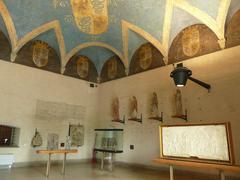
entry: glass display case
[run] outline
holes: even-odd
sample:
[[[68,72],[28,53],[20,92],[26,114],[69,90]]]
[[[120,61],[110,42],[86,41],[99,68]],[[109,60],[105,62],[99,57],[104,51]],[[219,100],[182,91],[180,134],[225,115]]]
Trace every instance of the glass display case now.
[[[94,146],[95,151],[109,152],[118,153],[122,153],[123,151],[123,129],[95,129],[96,134],[95,139],[95,148]]]

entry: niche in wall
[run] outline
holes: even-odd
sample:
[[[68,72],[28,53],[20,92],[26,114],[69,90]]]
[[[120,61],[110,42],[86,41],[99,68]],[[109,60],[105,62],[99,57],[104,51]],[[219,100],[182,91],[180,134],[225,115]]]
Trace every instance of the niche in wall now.
[[[3,125],[0,125],[0,147],[18,147],[19,143],[20,129],[20,128]]]

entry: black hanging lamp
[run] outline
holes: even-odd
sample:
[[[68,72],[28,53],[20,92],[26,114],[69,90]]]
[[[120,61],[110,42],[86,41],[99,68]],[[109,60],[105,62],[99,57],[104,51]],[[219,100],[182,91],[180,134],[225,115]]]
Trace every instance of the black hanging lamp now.
[[[207,89],[209,90],[211,89],[211,85],[208,84],[192,77],[191,78],[192,73],[193,72],[189,69],[185,67],[184,68],[182,63],[176,65],[178,66],[171,72],[170,77],[172,77],[174,80],[175,85],[178,87],[184,87],[186,84],[188,79]]]

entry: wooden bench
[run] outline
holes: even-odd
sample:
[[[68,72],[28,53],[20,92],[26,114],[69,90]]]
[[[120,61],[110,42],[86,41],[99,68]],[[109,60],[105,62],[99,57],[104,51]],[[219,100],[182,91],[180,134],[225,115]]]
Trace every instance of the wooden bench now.
[[[168,159],[159,158],[153,160],[154,162],[160,164],[169,165],[170,171],[170,180],[172,180],[174,179],[173,172],[173,166],[186,167],[199,169],[203,169],[210,170],[208,169],[218,170],[220,174],[220,178],[221,180],[225,180],[225,177],[224,172],[227,172],[236,173],[240,174],[240,166],[235,166],[218,164],[214,164],[198,162],[194,162],[178,160]]]

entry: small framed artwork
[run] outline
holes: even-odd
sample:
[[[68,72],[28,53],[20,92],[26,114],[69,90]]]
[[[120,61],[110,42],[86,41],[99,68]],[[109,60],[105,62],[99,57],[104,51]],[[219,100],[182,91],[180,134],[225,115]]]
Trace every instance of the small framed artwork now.
[[[71,138],[71,145],[72,147],[76,147],[83,146],[84,144],[84,126],[80,125],[71,125],[70,123],[69,128],[69,135]]]

